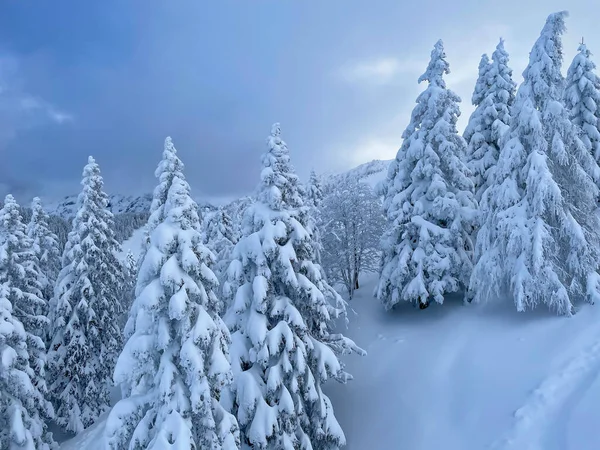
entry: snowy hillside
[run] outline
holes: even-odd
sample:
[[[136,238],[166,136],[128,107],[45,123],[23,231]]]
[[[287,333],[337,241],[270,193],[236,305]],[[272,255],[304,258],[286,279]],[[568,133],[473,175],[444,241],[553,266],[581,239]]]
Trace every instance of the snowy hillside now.
[[[379,182],[385,179],[389,165],[392,160],[372,160],[374,161],[367,162],[345,172],[334,174],[336,173],[330,173],[322,175],[322,181],[324,185],[329,186],[334,185],[343,179],[352,178],[368,183],[371,187],[375,187]]]
[[[597,402],[600,390],[600,306],[587,306],[571,319],[556,316],[544,310],[520,315],[508,304],[501,306],[464,306],[458,298],[449,298],[443,306],[435,304],[423,311],[406,304],[390,315],[371,295],[375,280],[368,278],[351,304],[357,314],[350,316],[349,329],[343,331],[369,352],[366,357],[354,356],[346,358],[347,369],[355,378],[344,386],[331,381],[326,388],[336,406],[336,414],[346,434],[348,450],[380,449],[449,450],[491,449],[496,450],[552,450],[567,449],[588,450],[597,449],[597,439],[589,434],[600,418]],[[62,445],[62,449],[94,450],[102,448],[101,437],[105,422],[101,421],[82,434]]]
[[[329,384],[328,389],[348,441],[347,450],[379,449],[458,450],[480,449],[549,450],[568,449],[589,450],[598,448],[597,438],[589,433],[600,419],[597,401],[600,395],[600,306],[586,306],[573,318],[558,317],[544,310],[523,314],[517,313],[510,301],[501,307],[464,305],[457,299],[448,298],[443,306],[434,304],[422,312],[406,303],[393,313],[387,313],[371,295],[375,283],[372,278],[357,294],[351,305],[357,311],[346,333],[368,351],[368,356],[347,358],[347,367],[355,379],[346,385]]]
[[[141,227],[133,232],[130,238],[124,241],[121,245],[121,252],[117,255],[121,261],[125,261],[127,255],[130,250],[136,259],[138,258],[142,248],[142,240],[144,237],[144,227]]]

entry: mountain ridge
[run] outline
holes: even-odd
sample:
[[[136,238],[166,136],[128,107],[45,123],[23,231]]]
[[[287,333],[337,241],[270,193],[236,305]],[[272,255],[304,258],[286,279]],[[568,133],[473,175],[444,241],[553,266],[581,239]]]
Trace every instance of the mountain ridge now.
[[[320,175],[321,182],[325,185],[334,185],[339,182],[350,177],[365,181],[374,187],[377,183],[385,178],[390,160],[373,160],[342,172],[336,173],[328,172]],[[114,215],[129,213],[141,213],[148,212],[152,201],[152,193],[148,193],[140,195],[109,194],[109,209]],[[78,194],[73,194],[58,200],[45,202],[44,208],[48,214],[58,216],[69,221],[76,213]],[[241,203],[247,203],[252,194],[248,194],[223,205],[226,209],[236,210],[235,206]],[[206,200],[207,199],[194,199],[202,209],[212,210],[217,209],[217,205]]]

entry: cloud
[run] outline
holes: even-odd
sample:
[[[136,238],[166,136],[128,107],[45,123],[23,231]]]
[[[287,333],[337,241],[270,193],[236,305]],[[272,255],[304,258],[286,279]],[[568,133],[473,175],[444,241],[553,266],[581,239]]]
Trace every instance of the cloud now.
[[[387,84],[395,80],[401,75],[418,73],[423,70],[423,65],[422,61],[412,60],[407,60],[403,61],[393,57],[383,57],[366,61],[360,61],[346,64],[340,69],[339,74],[348,82],[369,82],[375,84]]]
[[[2,54],[0,58],[0,144],[4,144],[14,138],[18,131],[50,123],[61,125],[74,120],[73,115],[45,100],[28,92],[24,85],[23,77],[20,70],[18,58],[12,55]]]
[[[401,136],[404,128],[410,119],[410,110],[408,106],[399,113],[387,120],[372,126],[365,132],[342,143],[332,148],[332,154],[336,156],[337,165],[334,170],[345,170],[376,159],[383,160],[389,160],[394,158],[402,142]]]
[[[69,122],[73,120],[73,116],[71,114],[63,112],[59,110],[57,110],[52,107],[51,107],[47,109],[48,116],[57,124],[62,124],[66,122]]]
[[[56,107],[45,101],[25,93],[13,93],[14,97],[13,99],[20,107],[23,112],[31,114],[35,114],[40,113],[57,124],[61,124],[73,120],[73,116],[56,108]],[[0,91],[0,100],[2,94]]]
[[[353,150],[351,150],[350,157],[351,166],[357,166],[365,162],[376,159],[385,160],[392,159],[395,155],[399,146],[400,139],[395,136],[389,136],[385,137],[371,137],[359,142]]]

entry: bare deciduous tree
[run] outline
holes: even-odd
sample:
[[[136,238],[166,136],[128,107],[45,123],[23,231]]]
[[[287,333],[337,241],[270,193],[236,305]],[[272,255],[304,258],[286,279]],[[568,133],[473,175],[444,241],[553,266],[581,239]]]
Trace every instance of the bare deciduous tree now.
[[[324,200],[322,207],[322,241],[323,247],[322,264],[330,281],[343,284],[347,291],[349,298],[353,296],[355,290],[359,288],[359,276],[365,272],[377,272],[379,265],[379,242],[384,229],[385,223],[382,213],[380,200],[369,185],[358,180],[348,178],[330,189]]]

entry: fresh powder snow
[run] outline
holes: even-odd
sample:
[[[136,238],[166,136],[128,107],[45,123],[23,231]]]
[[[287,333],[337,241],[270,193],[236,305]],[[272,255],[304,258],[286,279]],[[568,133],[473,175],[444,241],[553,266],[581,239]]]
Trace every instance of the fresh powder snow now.
[[[434,303],[426,310],[419,310],[406,303],[392,313],[385,312],[378,301],[371,298],[377,277],[366,277],[350,304],[349,325],[340,324],[340,330],[360,344],[368,355],[343,357],[347,371],[355,377],[346,384],[328,383],[324,389],[335,408],[336,416],[346,436],[346,450],[382,449],[457,450],[475,449],[516,450],[596,450],[597,442],[592,430],[600,418],[597,402],[600,392],[600,308],[587,304],[573,317],[565,319],[542,309],[525,314],[517,312],[510,303],[495,305],[464,305],[458,297],[448,297],[441,307]],[[101,421],[61,446],[62,450],[104,450],[102,435],[105,422]]]

